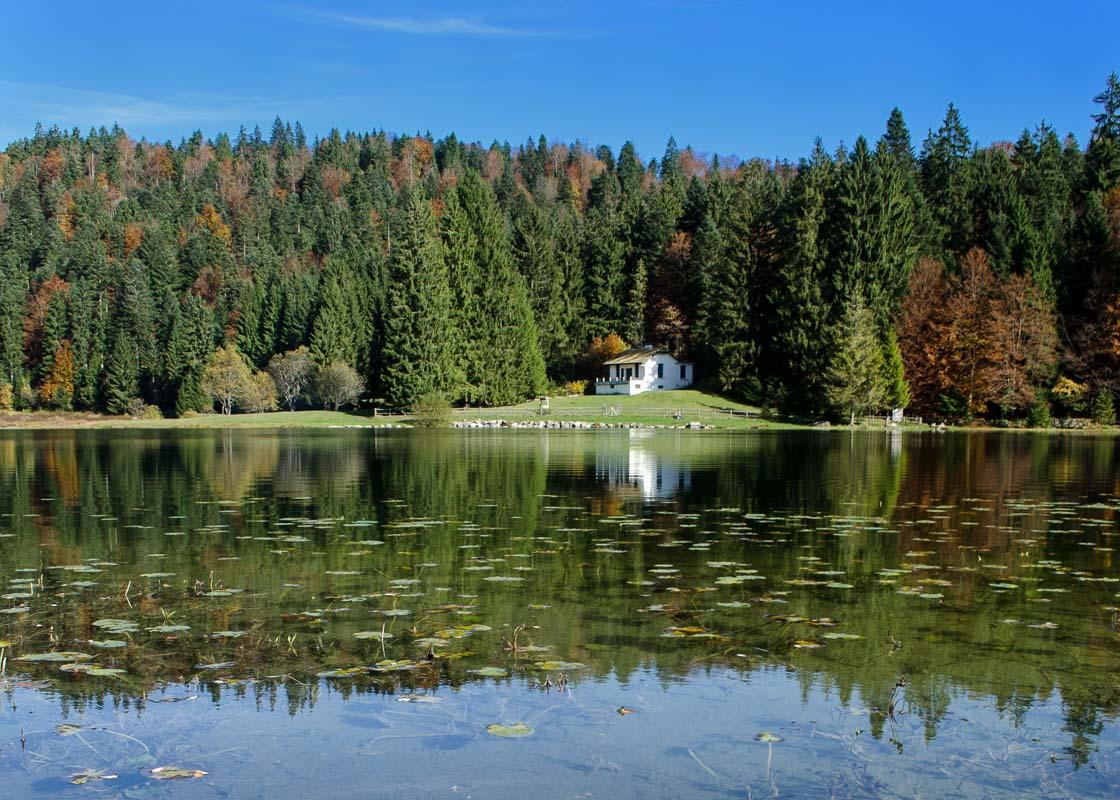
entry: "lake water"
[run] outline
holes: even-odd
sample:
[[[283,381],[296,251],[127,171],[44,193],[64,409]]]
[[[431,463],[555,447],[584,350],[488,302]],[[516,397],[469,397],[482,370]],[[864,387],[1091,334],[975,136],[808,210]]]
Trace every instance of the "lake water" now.
[[[1120,795],[1120,527],[1120,439],[993,434],[786,432],[62,431],[0,434],[0,797],[654,798],[875,797],[932,798],[1115,797]]]

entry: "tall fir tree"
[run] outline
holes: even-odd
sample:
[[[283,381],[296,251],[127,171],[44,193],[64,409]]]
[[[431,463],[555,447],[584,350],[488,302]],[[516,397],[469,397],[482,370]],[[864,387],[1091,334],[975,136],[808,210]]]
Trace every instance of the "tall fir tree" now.
[[[408,207],[391,259],[386,321],[382,384],[387,401],[398,407],[409,408],[419,400],[434,396],[447,401],[462,385],[460,354],[455,346],[452,324],[450,287],[441,245],[429,202],[415,194]]]

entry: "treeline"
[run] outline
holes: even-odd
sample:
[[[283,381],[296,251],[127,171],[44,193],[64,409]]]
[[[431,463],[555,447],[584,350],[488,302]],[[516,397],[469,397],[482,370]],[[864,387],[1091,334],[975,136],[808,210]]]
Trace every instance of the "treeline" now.
[[[917,148],[897,108],[874,143],[862,137],[831,152],[819,141],[799,163],[705,157],[670,140],[662,158],[643,162],[629,142],[620,151],[532,140],[519,147],[416,136],[332,132],[317,142],[278,118],[267,137],[260,131],[163,143],[132,140],[119,128],[81,133],[39,129],[0,154],[0,406],[96,409],[119,413],[149,405],[168,413],[354,400],[359,395],[404,407],[429,396],[471,404],[505,404],[540,393],[550,384],[591,375],[610,342],[649,342],[688,355],[709,387],[794,414],[847,416],[903,406],[926,415],[1046,420],[1049,414],[1110,417],[1120,381],[1120,81],[1114,73],[1095,100],[1092,134],[1086,148],[1042,123],[1014,141],[976,147],[954,105]],[[275,380],[286,358],[301,366],[295,394]],[[222,398],[213,390],[222,369],[239,387]],[[346,389],[327,398],[319,389],[323,378]]]

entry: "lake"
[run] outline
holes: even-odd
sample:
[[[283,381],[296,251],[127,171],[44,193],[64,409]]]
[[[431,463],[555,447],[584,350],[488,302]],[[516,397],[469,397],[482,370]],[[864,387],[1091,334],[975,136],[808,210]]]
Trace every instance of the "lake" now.
[[[659,798],[838,797],[929,798],[1116,797],[1120,792],[1120,527],[1120,439],[1008,433],[533,431],[112,431],[0,433],[0,790],[4,797]]]

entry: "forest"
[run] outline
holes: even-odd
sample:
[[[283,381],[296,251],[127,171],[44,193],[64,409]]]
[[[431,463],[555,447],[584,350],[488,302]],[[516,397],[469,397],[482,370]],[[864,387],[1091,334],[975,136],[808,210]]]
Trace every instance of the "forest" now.
[[[628,345],[654,344],[693,360],[704,387],[799,419],[849,419],[898,407],[928,418],[1047,425],[1053,416],[1113,422],[1120,381],[1120,80],[1114,72],[1087,108],[1093,124],[1087,145],[1040,122],[1013,140],[974,144],[958,109],[950,104],[940,126],[915,143],[900,110],[891,111],[882,134],[830,149],[818,139],[798,163],[705,154],[670,140],[661,158],[646,159],[628,142],[619,149],[547,141],[468,143],[451,136],[340,132],[309,138],[302,126],[277,119],[271,128],[170,142],[135,140],[119,128],[69,132],[41,127],[0,154],[0,409],[86,409],[118,414],[176,415],[370,403],[405,408],[427,401],[499,406],[563,388],[579,391],[605,358]]]

